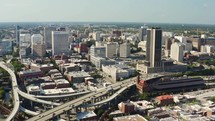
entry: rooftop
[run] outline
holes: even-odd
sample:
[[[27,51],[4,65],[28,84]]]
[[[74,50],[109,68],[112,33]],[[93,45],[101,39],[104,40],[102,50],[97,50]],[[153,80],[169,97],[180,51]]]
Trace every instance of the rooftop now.
[[[70,72],[65,75],[69,75],[75,77],[73,78],[78,77],[90,77],[89,73],[88,73],[84,71],[76,71],[74,72]]]
[[[133,115],[127,116],[117,117],[112,120],[115,121],[147,121],[145,118],[137,114],[138,115]]]
[[[83,119],[84,119],[97,116],[93,111],[89,112],[83,112],[77,113],[77,118],[78,120]]]
[[[74,93],[75,91],[71,88],[62,88],[58,89],[47,89],[40,91],[43,93],[41,94],[48,95],[52,95],[61,94],[65,94]]]

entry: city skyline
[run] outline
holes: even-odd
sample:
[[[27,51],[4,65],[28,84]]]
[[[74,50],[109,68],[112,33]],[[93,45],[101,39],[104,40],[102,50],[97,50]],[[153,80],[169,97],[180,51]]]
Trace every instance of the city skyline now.
[[[215,10],[213,7],[215,1],[211,0],[182,0],[178,1],[166,0],[153,0],[149,1],[145,0],[132,0],[134,1],[126,0],[107,0],[109,1],[101,0],[93,0],[89,1],[85,0],[66,0],[62,1],[52,0],[53,1],[47,0],[43,1],[39,0],[16,0],[6,1],[4,0],[0,6],[0,14],[5,16],[1,18],[0,22],[138,22],[167,23],[172,23],[205,24],[215,24],[215,15],[211,12]]]

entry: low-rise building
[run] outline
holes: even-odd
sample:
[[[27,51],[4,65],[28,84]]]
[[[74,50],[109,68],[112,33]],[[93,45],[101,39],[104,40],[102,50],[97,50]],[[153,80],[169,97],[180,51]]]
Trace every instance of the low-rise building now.
[[[156,96],[155,101],[156,103],[161,106],[173,104],[174,103],[173,96],[171,95],[162,95],[157,97]]]
[[[40,84],[40,88],[45,89],[55,89],[56,87],[56,83],[55,82],[51,82],[49,83],[42,83]]]
[[[40,87],[38,86],[29,86],[25,89],[27,89],[27,93],[29,94],[38,95],[40,94]]]
[[[117,64],[119,65],[112,65],[104,66],[103,64],[102,68],[103,72],[110,76],[111,76],[111,78],[115,81],[122,79],[128,78],[135,75],[136,70],[134,68],[121,64]]]
[[[113,121],[146,121],[148,120],[143,117],[143,116],[137,114],[135,115],[124,116],[118,117],[113,118]]]
[[[43,72],[42,71],[38,71],[29,70],[25,71],[20,71],[19,74],[18,74],[20,79],[25,79],[32,78],[36,78],[44,76]]]
[[[81,83],[85,81],[84,79],[87,77],[90,77],[89,73],[82,71],[78,71],[74,72],[67,72],[63,74],[68,78],[68,79],[70,82],[71,83]]]
[[[97,119],[97,115],[92,111],[90,112],[81,112],[77,113],[77,120],[80,121],[94,121],[95,120],[96,121]]]
[[[70,84],[67,80],[63,79],[56,79],[58,80],[54,80],[56,84],[56,87],[59,88],[66,88],[70,87]]]
[[[129,102],[122,102],[118,104],[118,107],[121,112],[122,110],[122,113],[127,113],[125,114],[131,113],[135,111],[134,108],[135,110],[134,106],[135,105]]]
[[[102,65],[112,65],[116,63],[115,61],[100,57],[93,57],[93,55],[90,59],[90,61],[97,67],[95,68],[101,69],[102,67]]]

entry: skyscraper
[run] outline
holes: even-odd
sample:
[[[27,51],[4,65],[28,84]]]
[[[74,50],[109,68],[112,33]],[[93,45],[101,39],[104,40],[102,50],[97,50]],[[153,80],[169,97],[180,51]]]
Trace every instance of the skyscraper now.
[[[51,49],[52,47],[52,31],[56,31],[56,28],[54,27],[44,27],[44,41],[47,49]]]
[[[16,29],[16,46],[19,47],[19,30],[20,28],[17,24]]]
[[[147,29],[147,42],[146,55],[146,59],[149,63],[149,66],[152,67],[159,67],[161,66],[162,48],[162,30],[159,28],[153,28],[151,29]]]
[[[146,40],[147,30],[148,27],[144,25],[145,26],[141,26],[141,28],[139,30],[139,37],[140,41],[142,41]]]
[[[69,52],[69,41],[68,43],[69,38],[69,34],[68,32],[60,31],[52,31],[52,55],[64,54],[62,53],[68,54]]]

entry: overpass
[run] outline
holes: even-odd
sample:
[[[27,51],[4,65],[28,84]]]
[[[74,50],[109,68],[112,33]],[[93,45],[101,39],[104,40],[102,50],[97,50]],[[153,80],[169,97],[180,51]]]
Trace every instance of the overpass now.
[[[104,104],[114,99],[120,94],[128,88],[134,85],[136,83],[132,83],[128,85],[127,86],[122,88],[115,93],[107,99],[94,103],[82,105],[81,107],[89,107],[99,105]]]
[[[23,97],[32,101],[39,103],[45,104],[58,106],[62,104],[58,103],[57,103],[49,101],[38,99],[31,95],[23,92],[21,90],[17,89],[18,93],[19,94]]]
[[[20,106],[20,104],[18,92],[17,90],[18,88],[16,77],[14,73],[14,70],[9,67],[8,65],[3,62],[0,62],[0,67],[7,71],[10,75],[12,80],[12,87],[13,95],[14,101],[13,99],[14,107],[12,111],[8,117],[7,117],[6,121],[10,121],[14,118],[18,111]]]
[[[77,107],[87,102],[92,100],[90,99],[97,98],[106,94],[109,92],[110,88],[115,91],[116,90],[120,89],[120,90],[108,99],[103,101],[102,104],[107,102],[107,101],[111,100],[117,96],[119,94],[128,88],[133,85],[135,85],[134,81],[131,80],[136,79],[136,76],[135,78],[124,80],[126,81],[116,83],[109,86],[105,88],[102,88],[96,91],[90,93],[81,97],[71,101],[63,104],[59,106],[42,113],[38,115],[27,120],[28,121],[44,121],[49,120],[59,115]],[[150,78],[146,78],[146,80],[152,78],[148,77]],[[97,104],[99,104],[98,102]]]
[[[20,105],[20,110],[24,112],[29,115],[34,116],[38,115],[39,113],[29,110],[21,106]]]

